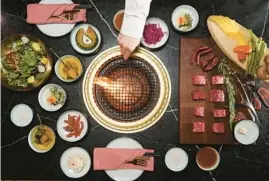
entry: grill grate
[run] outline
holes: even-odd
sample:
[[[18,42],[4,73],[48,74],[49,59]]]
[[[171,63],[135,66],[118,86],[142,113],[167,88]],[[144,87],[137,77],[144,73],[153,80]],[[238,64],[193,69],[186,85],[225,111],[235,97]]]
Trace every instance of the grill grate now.
[[[121,58],[123,57],[116,57],[101,66],[95,77],[95,80],[102,80],[103,84],[95,84],[94,89],[94,97],[96,102],[98,106],[106,115],[115,120],[120,121],[135,121],[145,116],[153,109],[157,102],[159,97],[160,89],[160,84],[158,76],[156,72],[152,66],[147,62],[143,60],[138,58],[134,58],[130,60],[126,61]]]

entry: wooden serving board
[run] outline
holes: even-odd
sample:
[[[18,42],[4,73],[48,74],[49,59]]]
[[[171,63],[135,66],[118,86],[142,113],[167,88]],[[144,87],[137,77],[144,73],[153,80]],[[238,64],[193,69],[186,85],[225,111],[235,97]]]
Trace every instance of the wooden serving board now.
[[[237,54],[235,53],[233,53],[233,48],[237,46],[237,42],[224,34],[221,29],[217,26],[217,24],[212,21],[208,19],[207,21],[207,25],[210,33],[212,37],[220,48],[230,60],[231,60],[241,68],[244,70],[246,70],[247,66],[247,62],[246,61],[242,63],[237,58]],[[250,37],[248,29],[237,23],[237,26],[238,24],[240,30],[248,41],[249,41]],[[265,64],[264,59],[265,56],[269,54],[269,50],[266,46],[265,51],[264,56],[263,55],[261,62],[260,60],[260,65],[264,65]],[[269,80],[265,80],[268,82],[269,82]]]
[[[229,115],[225,118],[214,118],[212,114],[212,110],[218,108],[224,108],[228,111],[228,107],[224,107],[228,105],[228,98],[226,90],[224,85],[220,85],[214,86],[211,85],[211,79],[212,75],[218,75],[217,71],[217,67],[204,74],[207,78],[207,84],[204,86],[196,86],[192,85],[192,76],[196,75],[203,72],[200,67],[189,63],[191,55],[195,49],[203,45],[206,45],[213,48],[214,52],[220,59],[225,56],[216,44],[213,39],[205,38],[206,39],[188,38],[181,38],[180,43],[179,84],[179,98],[180,110],[179,131],[180,143],[185,144],[238,144],[233,137],[233,133],[229,126]],[[211,103],[209,100],[209,91],[212,89],[220,89],[224,90],[226,103]],[[193,121],[205,121],[205,133],[193,133]],[[198,89],[204,91],[206,95],[206,100],[194,101],[192,99],[191,92]],[[212,124],[217,122],[223,122],[225,126],[225,133],[213,133],[212,128]],[[198,106],[203,106],[205,109],[205,117],[201,118],[194,116],[194,108]],[[251,120],[251,116],[246,108],[241,111],[244,112],[247,117]],[[238,101],[240,101],[239,94],[237,96]]]

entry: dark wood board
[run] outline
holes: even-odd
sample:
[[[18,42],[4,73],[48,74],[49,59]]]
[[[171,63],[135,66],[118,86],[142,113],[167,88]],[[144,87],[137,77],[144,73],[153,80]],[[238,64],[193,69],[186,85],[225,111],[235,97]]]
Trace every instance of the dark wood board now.
[[[215,43],[211,38],[183,38],[180,40],[180,44],[179,83],[179,100],[180,110],[179,131],[180,143],[185,144],[238,144],[234,138],[233,133],[229,125],[229,115],[225,118],[214,118],[212,111],[214,109],[224,108],[228,112],[228,98],[226,90],[224,85],[220,85],[214,86],[211,83],[211,77],[214,75],[219,75],[217,71],[217,66],[212,70],[204,74],[207,78],[207,84],[204,86],[196,86],[192,85],[192,76],[197,75],[203,72],[199,66],[189,64],[191,55],[195,49],[203,45],[211,47],[216,55],[220,59],[225,56]],[[209,91],[212,89],[220,89],[224,90],[225,94],[225,103],[211,103],[209,100]],[[205,121],[205,133],[193,133],[193,121]],[[192,99],[191,92],[195,90],[201,90],[205,92],[206,96],[206,100],[194,101]],[[223,122],[225,127],[225,132],[217,134],[212,131],[212,125],[217,122]],[[205,117],[201,118],[194,116],[194,108],[198,106],[203,106],[205,109]],[[247,118],[251,119],[251,116],[247,110],[248,109],[239,110],[246,114]],[[239,95],[237,95],[237,101],[239,101]]]

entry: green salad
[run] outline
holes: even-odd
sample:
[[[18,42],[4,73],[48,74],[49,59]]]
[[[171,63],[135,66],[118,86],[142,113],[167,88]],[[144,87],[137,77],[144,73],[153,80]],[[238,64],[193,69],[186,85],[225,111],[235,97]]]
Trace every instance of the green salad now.
[[[1,58],[1,66],[4,73],[7,78],[8,84],[13,86],[26,87],[30,84],[34,83],[35,81],[43,78],[44,73],[46,70],[45,66],[48,62],[48,60],[45,56],[44,49],[40,43],[34,41],[30,41],[27,37],[23,37],[9,44],[8,46],[11,50]]]

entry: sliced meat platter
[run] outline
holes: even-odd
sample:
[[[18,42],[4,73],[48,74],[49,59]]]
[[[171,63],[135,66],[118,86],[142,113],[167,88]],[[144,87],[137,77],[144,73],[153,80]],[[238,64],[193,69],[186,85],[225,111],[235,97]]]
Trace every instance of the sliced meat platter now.
[[[185,144],[238,144],[235,140],[234,136],[229,124],[228,94],[225,85],[225,79],[218,71],[218,64],[225,56],[212,39],[204,39],[182,38],[180,47],[181,47],[180,53],[179,72],[180,72],[179,87],[180,118],[179,125],[180,130],[179,133],[180,143]],[[245,110],[236,112],[235,122],[244,119],[252,119],[246,108]],[[268,91],[260,90],[260,94],[264,97],[269,97]],[[259,104],[255,102],[256,108],[259,109]],[[237,95],[239,99],[241,97]],[[268,106],[269,102],[267,98]]]

